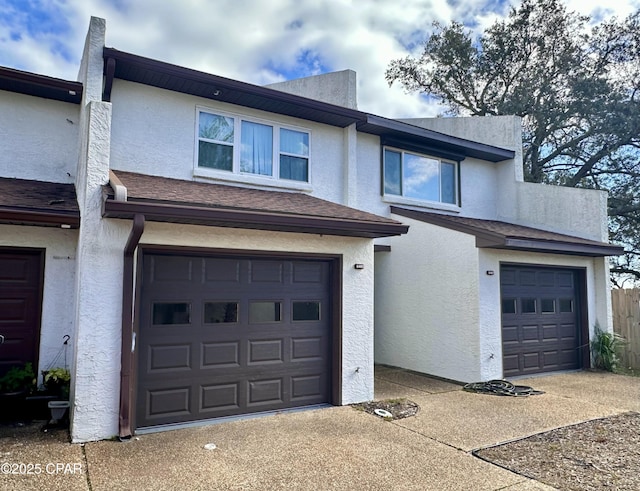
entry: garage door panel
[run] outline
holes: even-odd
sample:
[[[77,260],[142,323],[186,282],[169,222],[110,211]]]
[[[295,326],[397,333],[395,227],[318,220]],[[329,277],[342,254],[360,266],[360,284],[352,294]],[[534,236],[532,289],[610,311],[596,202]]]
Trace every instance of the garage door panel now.
[[[250,281],[253,283],[283,283],[283,265],[281,261],[252,261],[250,264]]]
[[[537,325],[532,326],[530,325],[525,325],[521,327],[522,338],[522,342],[525,343],[533,341],[538,342],[539,340],[539,330]]]
[[[152,260],[150,271],[151,276],[149,280],[153,283],[169,282],[173,284],[178,283],[189,283],[193,280],[194,258],[169,256],[155,256]]]
[[[191,344],[178,344],[174,345],[159,345],[149,346],[148,355],[148,368],[147,373],[157,373],[169,371],[174,372],[179,371],[190,370],[192,361],[191,358]]]
[[[551,339],[552,340],[556,340],[559,336],[558,330],[558,326],[554,324],[552,325],[546,325],[542,326],[543,340]]]
[[[536,272],[534,271],[520,270],[518,273],[518,281],[520,286],[535,286],[537,283]]]
[[[519,331],[518,326],[508,325],[510,326],[503,326],[503,345],[507,345],[511,343],[519,343]]]
[[[315,336],[317,337],[303,337],[291,338],[291,359],[293,362],[298,361],[317,361],[322,360],[322,356],[326,351],[326,346],[321,337]]]
[[[247,385],[247,405],[250,407],[263,406],[266,404],[280,404],[284,402],[284,396],[283,391],[284,381],[282,376],[277,378],[273,378],[260,380],[249,381]]]
[[[552,350],[543,352],[543,358],[544,366],[548,368],[557,368],[559,364],[560,360],[560,354],[559,350]]]
[[[240,409],[240,403],[239,399],[240,393],[240,383],[235,383],[219,384],[205,385],[201,387],[200,394],[199,408],[202,413],[210,413],[222,411],[234,411]],[[215,417],[215,415],[210,415],[210,417]]]
[[[523,361],[523,365],[524,369],[537,368],[541,366],[540,359],[540,352],[531,352],[529,353],[523,353],[522,357]]]
[[[291,377],[291,399],[294,401],[299,401],[315,399],[322,397],[325,391],[323,378],[321,374],[317,374],[313,375]]]
[[[284,363],[283,355],[283,343],[282,339],[271,339],[269,340],[254,340],[248,342],[248,365],[252,366],[279,363]]]
[[[555,272],[548,272],[542,271],[538,273],[537,280],[537,285],[535,286],[542,287],[553,287],[555,284]]]
[[[139,358],[137,427],[143,427],[328,402],[331,392],[331,318],[329,265],[327,261],[215,258],[191,258],[187,261],[151,261],[155,254],[144,255],[142,267],[162,268],[164,263],[171,264],[171,274],[180,278],[177,283],[144,281],[142,285]],[[191,270],[191,283],[187,285],[175,270],[180,265]],[[156,308],[155,319],[153,304],[163,303],[177,305]]]
[[[182,387],[176,387],[169,389],[147,390],[147,405],[148,411],[145,416],[151,419],[165,417],[181,417],[190,415],[190,410],[191,386],[184,386]]]
[[[575,357],[574,353],[572,349],[561,349],[560,352],[560,361],[563,366],[569,365],[573,365],[574,357]]]
[[[508,371],[519,370],[519,355],[516,353],[503,353],[503,366],[505,371],[510,370]]]
[[[318,284],[326,282],[326,276],[325,274],[326,270],[321,263],[307,262],[293,262],[293,283],[297,284],[312,283]]]
[[[572,340],[576,338],[577,329],[575,323],[569,324],[562,324],[559,326],[560,336],[563,340],[567,339]]]
[[[558,287],[564,287],[574,289],[574,274],[571,272],[558,272],[557,277]]]
[[[206,342],[201,344],[201,368],[235,368],[240,366],[240,342]]]
[[[502,339],[504,376],[509,376],[575,368],[579,366],[579,351],[580,341],[577,309],[576,274],[574,270],[566,269],[525,266],[501,266]]]
[[[241,261],[236,259],[212,258],[204,258],[204,281],[205,285],[210,282],[215,283],[225,283],[229,288],[229,284],[238,283],[240,282]]]

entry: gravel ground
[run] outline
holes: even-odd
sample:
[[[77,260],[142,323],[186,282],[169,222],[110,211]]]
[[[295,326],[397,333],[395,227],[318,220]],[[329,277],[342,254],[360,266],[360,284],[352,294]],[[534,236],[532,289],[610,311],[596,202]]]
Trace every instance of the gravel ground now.
[[[505,468],[562,490],[589,491],[603,490],[630,491],[640,491],[640,413],[631,412],[603,419],[595,420],[546,432],[524,439],[474,452],[476,456]]]

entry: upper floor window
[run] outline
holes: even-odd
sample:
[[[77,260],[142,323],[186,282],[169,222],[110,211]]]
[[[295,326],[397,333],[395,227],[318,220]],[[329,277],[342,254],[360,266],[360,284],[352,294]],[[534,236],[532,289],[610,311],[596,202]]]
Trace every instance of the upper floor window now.
[[[458,175],[458,164],[442,160],[432,157],[395,149],[385,148],[384,153],[383,171],[384,179],[384,194],[400,196],[419,200],[453,204],[458,204],[457,188]]]
[[[197,167],[243,174],[263,176],[305,182],[309,182],[309,132],[288,128],[275,124],[267,124],[229,115],[217,114],[198,109]]]

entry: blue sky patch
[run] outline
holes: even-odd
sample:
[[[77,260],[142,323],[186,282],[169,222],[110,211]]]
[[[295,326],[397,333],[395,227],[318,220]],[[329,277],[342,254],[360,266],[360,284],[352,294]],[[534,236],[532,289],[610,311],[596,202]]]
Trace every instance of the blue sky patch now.
[[[16,28],[25,30],[31,36],[36,38],[43,34],[62,34],[70,31],[71,27],[64,13],[59,9],[55,3],[41,0],[5,0],[9,8],[1,16],[2,20],[7,21]]]
[[[264,68],[280,75],[286,80],[292,80],[319,74],[331,72],[332,68],[324,63],[319,55],[315,52],[311,50],[304,50],[297,56],[295,64],[291,65],[277,64],[272,59],[263,65]]]

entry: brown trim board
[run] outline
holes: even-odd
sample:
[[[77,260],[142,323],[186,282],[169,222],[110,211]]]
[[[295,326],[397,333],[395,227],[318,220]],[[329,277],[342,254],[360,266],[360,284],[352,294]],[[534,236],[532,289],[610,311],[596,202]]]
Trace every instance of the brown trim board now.
[[[167,222],[249,229],[347,236],[370,238],[394,236],[406,233],[409,227],[399,223],[379,222],[340,218],[331,218],[308,215],[298,215],[250,210],[184,205],[180,204],[136,201],[118,201],[111,199],[106,199],[103,206],[103,217],[131,219],[137,214],[143,214],[148,221]]]
[[[10,207],[0,207],[0,223],[18,224],[44,226],[78,228],[80,224],[80,216],[79,212],[41,210]]]
[[[122,318],[120,398],[119,419],[119,437],[123,440],[132,436],[132,426],[131,421],[134,384],[131,375],[131,370],[134,354],[133,340],[134,320],[134,272],[134,253],[144,230],[145,219],[143,215],[135,215],[133,225],[124,250],[123,277]]]

